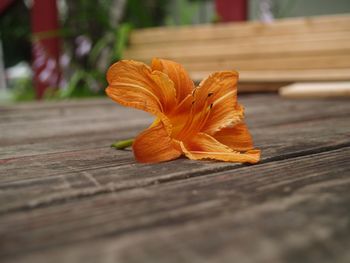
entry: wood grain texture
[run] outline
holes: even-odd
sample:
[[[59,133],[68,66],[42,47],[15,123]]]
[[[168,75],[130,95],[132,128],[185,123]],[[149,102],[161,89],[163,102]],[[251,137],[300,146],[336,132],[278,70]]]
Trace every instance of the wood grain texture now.
[[[255,165],[249,165],[204,161],[192,161],[182,158],[175,161],[153,165],[135,163],[131,151],[117,151],[108,147],[112,141],[132,137],[152,122],[152,117],[136,110],[122,108],[106,100],[0,106],[1,143],[0,155],[0,262],[46,262],[49,257],[51,262],[231,262],[233,258],[239,258],[241,262],[348,262],[349,229],[348,210],[350,199],[349,193],[350,121],[350,104],[345,100],[298,101],[282,99],[275,95],[240,96],[240,101],[245,105],[247,122],[254,137],[256,146],[263,151],[262,163]]]
[[[294,84],[283,87],[279,90],[279,95],[283,97],[290,98],[334,98],[338,97],[339,98],[343,98],[350,97],[350,82],[328,82],[322,83],[318,82],[314,83],[305,83],[299,82]]]
[[[256,70],[273,70],[277,69],[284,70],[288,70],[309,69],[310,67],[314,69],[327,69],[331,68],[335,69],[348,68],[350,67],[350,51],[349,54],[340,54],[328,55],[318,54],[314,55],[308,54],[299,55],[295,54],[291,57],[284,56],[276,57],[267,57],[263,58],[259,57],[244,59],[237,58],[233,59],[228,58],[217,61],[216,60],[212,61],[198,62],[192,60],[188,62],[182,63],[186,70],[191,72],[196,71],[210,71],[235,70],[239,71]]]
[[[172,28],[166,27],[152,28],[139,30],[132,33],[130,41],[131,45],[138,44],[136,45],[150,43],[151,44],[165,42],[187,41],[191,42],[195,39],[202,41],[210,40],[214,37],[217,39],[222,39],[242,37],[261,36],[300,35],[305,35],[323,32],[332,33],[336,31],[345,32],[350,31],[350,20],[349,15],[345,14],[346,15],[325,16],[302,18],[294,18],[279,20],[278,23],[274,23],[268,24],[257,21],[248,23],[242,22],[226,23],[213,25],[213,24],[193,26],[174,27]]]
[[[152,48],[161,50],[164,49],[172,49],[180,44],[190,43],[196,47],[204,48],[217,45],[231,45],[244,44],[265,45],[269,43],[273,45],[284,44],[290,42],[304,43],[307,42],[323,41],[331,39],[335,41],[341,41],[347,39],[349,36],[350,29],[346,30],[339,30],[335,28],[334,31],[322,32],[291,34],[287,31],[278,33],[274,35],[254,34],[247,36],[246,37],[242,31],[241,35],[233,36],[229,30],[224,31],[225,38],[215,38],[215,35],[211,35],[204,40],[203,41],[199,35],[188,34],[186,40],[180,39],[173,39],[173,41],[167,40],[167,42],[157,41],[156,37],[152,36],[154,42],[150,44],[148,43],[130,43],[129,49],[135,51],[140,51]],[[181,33],[181,28],[180,26],[171,38],[177,38],[180,31]],[[164,30],[164,35],[169,34],[169,28]],[[192,27],[192,32],[196,33],[196,26]],[[266,32],[270,31],[269,25],[266,25]],[[138,30],[133,32],[137,33],[141,32]],[[213,33],[215,33],[215,28],[213,28]],[[276,24],[280,23],[280,19],[277,22]],[[253,22],[249,22],[248,25]],[[132,39],[132,32],[131,37]]]
[[[350,69],[334,69],[330,68],[328,69],[314,69],[292,70],[252,70],[240,71],[240,77],[239,81],[243,84],[247,82],[258,84],[264,86],[266,82],[274,83],[297,82],[306,81],[304,82],[319,81],[348,81],[350,74]],[[190,73],[191,78],[195,80],[195,81],[199,81],[209,76],[211,72],[207,71],[195,71]],[[257,87],[257,91],[264,89],[260,86],[261,87]],[[245,91],[242,86],[241,92]]]
[[[53,103],[48,107],[39,107],[35,103],[31,109],[29,104],[14,106],[0,106],[2,112],[0,126],[3,130],[0,134],[0,145],[2,149],[0,156],[3,159],[15,156],[22,156],[30,154],[37,154],[55,151],[61,151],[67,147],[71,149],[86,148],[92,146],[104,145],[118,139],[126,139],[151,123],[153,118],[148,114],[132,109],[121,108],[116,104],[105,99],[96,104],[82,101],[70,103],[73,106],[64,106],[60,103]],[[266,97],[262,95],[256,96],[240,96],[240,100],[246,107],[247,122],[251,126],[257,126],[279,123],[284,120],[289,121],[296,120],[300,121],[309,119],[335,116],[347,114],[348,110],[343,104],[336,101],[328,101],[322,102],[322,107],[327,107],[327,111],[317,111],[320,102],[314,101],[301,102],[295,101],[281,100],[276,96],[272,94]],[[269,118],[262,119],[261,115],[269,114]],[[284,114],[270,114],[277,111]],[[288,119],[281,115],[288,114]],[[268,106],[264,100],[270,101]],[[63,108],[65,114],[60,114]],[[71,125],[79,123],[77,127]],[[49,136],[56,136],[54,140]],[[295,110],[299,114],[293,114]],[[126,121],[131,118],[130,122]]]
[[[191,47],[191,50],[186,43],[186,45],[179,45],[175,47],[166,47],[162,49],[150,48],[146,48],[143,50],[135,50],[131,49],[125,53],[125,58],[144,61],[147,61],[154,57],[158,57],[170,59],[184,63],[190,61],[200,61],[204,62],[213,59],[217,60],[232,59],[232,63],[236,59],[248,58],[252,59],[256,58],[277,57],[283,56],[287,57],[294,54],[299,56],[317,54],[350,54],[350,46],[349,42],[350,38],[350,32],[349,36],[343,39],[339,42],[335,42],[333,39],[329,38],[323,41],[314,41],[295,43],[297,42],[286,42],[273,44],[268,42],[261,44],[256,44],[252,42],[245,43],[239,42],[235,44],[225,43],[217,43],[214,45]]]
[[[219,25],[203,25],[187,27],[167,27],[136,30],[131,34],[129,46],[123,54],[123,58],[137,60],[149,64],[154,57],[173,60],[184,65],[193,80],[200,81],[214,71],[235,70],[240,70],[240,82],[245,83],[255,83],[255,91],[268,91],[275,90],[288,82],[303,81],[341,81],[350,80],[350,36],[350,15],[341,15],[337,16],[331,16],[307,18],[299,18],[276,20],[272,23],[250,22]],[[242,85],[242,91],[250,92],[254,86]],[[266,86],[266,82],[276,84]]]
[[[3,241],[2,250],[4,258],[20,253],[14,248],[21,247],[22,259],[27,260],[26,253],[33,253],[31,262],[45,261],[46,257],[42,250],[54,257],[53,262],[59,262],[90,257],[90,261],[107,262],[111,257],[118,262],[175,262],[181,259],[185,262],[196,260],[227,262],[233,257],[243,258],[247,262],[254,262],[260,259],[282,261],[286,259],[296,262],[295,260],[309,257],[324,262],[343,262],[348,259],[347,248],[349,241],[346,237],[340,236],[342,243],[338,243],[337,235],[349,229],[348,206],[350,201],[349,190],[350,182],[347,175],[350,171],[348,160],[350,149],[346,147],[338,150],[265,164],[200,176],[182,181],[176,181],[126,192],[105,194],[86,199],[80,199],[43,209],[6,215],[1,218],[1,236]],[[322,259],[323,253],[328,256]]]
[[[180,166],[169,163],[157,165],[135,165],[131,151],[116,151],[108,146],[115,140],[135,136],[136,130],[140,130],[145,127],[140,126],[130,127],[126,130],[121,127],[114,129],[119,132],[104,131],[105,125],[98,125],[99,135],[82,136],[79,132],[73,135],[67,126],[68,136],[63,133],[61,137],[44,135],[36,139],[47,142],[22,145],[14,145],[2,148],[2,157],[0,171],[3,175],[0,179],[0,193],[1,201],[0,212],[13,211],[25,208],[38,207],[78,196],[87,196],[107,192],[111,189],[120,190],[150,185],[162,181],[193,174],[229,169],[238,166],[233,164],[193,162],[182,160]],[[339,101],[317,102],[318,101],[298,102],[281,100],[276,96],[261,96],[243,97],[242,101],[246,107],[247,122],[255,139],[256,146],[263,149],[263,160],[267,160],[306,153],[332,146],[347,144],[350,130],[350,124],[346,121],[350,113],[350,108]],[[121,118],[137,117],[140,112],[131,110]],[[22,141],[30,139],[31,135],[26,133],[28,122],[22,122],[25,136]],[[66,122],[65,118],[56,120],[59,126]],[[320,105],[328,109],[325,111],[320,110]],[[79,129],[85,129],[85,125],[78,125]],[[264,105],[269,100],[269,108]],[[31,126],[38,126],[35,121]],[[140,173],[146,175],[139,178]],[[43,131],[48,132],[48,126]],[[51,114],[46,117],[51,119]],[[7,127],[12,130],[12,125]]]

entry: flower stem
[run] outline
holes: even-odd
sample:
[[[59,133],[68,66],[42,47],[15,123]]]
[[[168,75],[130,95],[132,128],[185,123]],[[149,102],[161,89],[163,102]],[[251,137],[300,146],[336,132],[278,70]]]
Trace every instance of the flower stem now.
[[[132,139],[127,139],[129,140],[124,140],[118,141],[112,144],[111,147],[115,148],[121,150],[119,149],[124,149],[132,145],[132,144],[134,140]]]

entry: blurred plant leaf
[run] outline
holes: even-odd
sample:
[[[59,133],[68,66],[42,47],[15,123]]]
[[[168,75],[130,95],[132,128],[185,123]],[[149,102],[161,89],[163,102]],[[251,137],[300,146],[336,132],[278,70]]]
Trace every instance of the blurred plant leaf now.
[[[35,92],[32,81],[31,79],[24,78],[22,79],[16,80],[15,83],[13,83],[14,88],[12,90],[11,88],[12,98],[15,101],[30,101],[35,99]]]
[[[116,33],[116,40],[114,48],[115,59],[121,59],[123,56],[123,52],[127,46],[129,38],[129,35],[132,29],[132,25],[129,23],[122,23],[119,27]]]

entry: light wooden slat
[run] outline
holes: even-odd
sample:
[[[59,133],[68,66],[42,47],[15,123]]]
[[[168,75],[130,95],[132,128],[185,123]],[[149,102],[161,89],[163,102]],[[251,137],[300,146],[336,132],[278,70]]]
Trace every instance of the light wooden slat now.
[[[262,81],[311,81],[318,80],[322,81],[343,80],[349,80],[350,76],[350,69],[337,69],[329,68],[331,69],[307,70],[288,70],[282,71],[284,70],[253,72],[255,71],[240,71],[241,81],[257,80],[258,79]]]
[[[240,70],[241,92],[262,91],[275,91],[280,87],[296,81],[343,81],[350,80],[350,15],[344,15],[326,16],[307,18],[297,18],[282,20],[277,20],[270,24],[265,24],[257,22],[248,22],[231,24],[207,25],[172,28],[155,28],[135,31],[131,36],[130,47],[125,51],[124,58],[138,60],[149,64],[153,56],[172,60],[182,63],[189,72],[191,77],[197,82],[209,75],[212,71],[229,70]]]
[[[273,93],[277,91],[283,86],[289,85],[293,82],[291,81],[273,81],[275,82],[261,81],[262,82],[255,80],[251,81],[247,81],[241,80],[238,85],[238,93],[242,95],[246,94],[261,93]],[[203,78],[201,78],[201,74],[195,74],[190,74],[195,77],[194,78],[198,77],[200,78],[195,81],[199,83],[204,77],[206,73],[202,74]]]
[[[348,54],[344,54],[324,55],[322,54],[314,56],[309,55],[299,56],[296,55],[289,57],[284,56],[280,57],[252,58],[248,59],[228,59],[222,60],[208,59],[208,61],[182,63],[185,69],[192,72],[195,71],[215,71],[232,70],[232,69],[240,71],[251,70],[284,70],[289,69],[293,70],[302,69],[327,69],[350,68],[350,53]]]
[[[279,94],[283,97],[290,98],[335,98],[339,97],[342,98],[350,97],[350,82],[329,82],[321,83],[318,82],[314,83],[296,83],[283,87],[279,90]]]
[[[130,50],[130,53],[126,52],[125,58],[131,58],[135,60],[147,61],[154,57],[158,57],[172,59],[182,61],[193,61],[194,59],[203,60],[210,58],[217,60],[219,59],[251,57],[251,58],[273,56],[289,56],[293,54],[301,55],[302,54],[308,55],[312,54],[325,53],[350,54],[350,36],[347,39],[341,42],[335,42],[330,39],[321,42],[323,43],[313,42],[304,42],[294,46],[293,43],[276,44],[276,45],[267,43],[259,45],[249,44],[241,44],[239,43],[235,45],[224,44],[212,45],[201,48],[190,48],[187,46],[179,46],[176,48],[172,48],[161,50],[156,50],[150,49],[142,51],[134,51]]]
[[[161,53],[164,50],[172,50],[178,47],[187,47],[193,49],[202,49],[207,48],[213,46],[217,46],[219,47],[224,45],[228,46],[247,45],[267,45],[265,44],[274,45],[278,45],[294,43],[296,44],[309,42],[316,43],[315,45],[322,45],[323,41],[333,40],[335,42],[347,41],[350,36],[350,30],[346,31],[326,32],[312,34],[284,35],[269,36],[265,36],[255,35],[248,37],[233,37],[225,39],[217,39],[214,37],[205,41],[192,38],[191,43],[178,41],[180,42],[173,41],[165,42],[156,42],[151,44],[137,44],[129,46],[126,54],[136,52],[140,52],[150,50],[156,50]]]
[[[239,72],[239,76],[240,82],[276,82],[285,82],[308,81],[346,81],[350,79],[350,69],[319,69],[315,70],[309,69],[304,69],[302,70],[277,70],[241,71]],[[190,72],[190,76],[197,81],[201,80],[207,77],[211,72]]]
[[[215,39],[222,39],[240,37],[247,37],[259,35],[262,36],[289,35],[309,34],[314,33],[323,32],[346,31],[350,31],[350,16],[346,14],[344,15],[326,16],[303,18],[296,18],[277,20],[273,23],[269,24],[265,24],[260,22],[238,23],[229,24],[207,25],[176,27],[173,28],[169,27],[145,29],[134,31],[131,35],[130,41],[131,45],[136,45],[148,43],[156,43],[174,41],[192,41],[192,39],[202,40]]]

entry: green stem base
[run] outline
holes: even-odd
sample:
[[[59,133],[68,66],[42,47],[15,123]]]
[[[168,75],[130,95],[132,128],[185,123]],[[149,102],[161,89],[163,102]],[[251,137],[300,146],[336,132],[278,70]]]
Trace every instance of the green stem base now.
[[[112,144],[111,147],[118,149],[118,150],[123,149],[124,149],[131,146],[134,140],[132,139],[127,139],[129,140],[124,140],[118,141]]]

